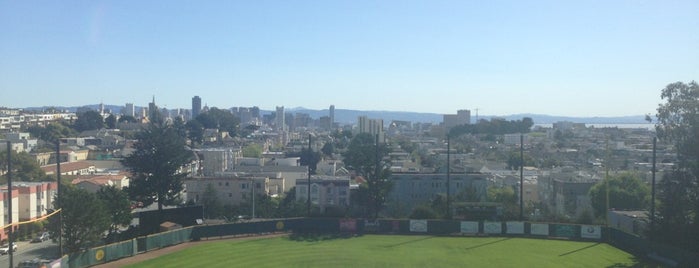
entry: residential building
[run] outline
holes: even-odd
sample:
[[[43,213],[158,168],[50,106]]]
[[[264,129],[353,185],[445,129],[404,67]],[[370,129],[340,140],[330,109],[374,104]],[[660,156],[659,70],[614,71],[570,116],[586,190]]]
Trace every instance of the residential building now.
[[[4,216],[0,220],[0,225],[5,226],[10,223],[9,208],[8,210],[9,205],[8,201],[10,197],[12,200],[12,213],[11,222],[14,223],[19,222],[19,199],[20,201],[18,188],[14,188],[9,192],[6,184],[5,187],[0,187],[0,214]],[[0,228],[0,241],[7,240],[7,234],[8,228]]]
[[[117,174],[105,174],[85,175],[79,176],[70,183],[76,186],[76,187],[84,189],[89,192],[95,193],[103,187],[108,186],[113,186],[119,189],[129,186],[130,180],[126,173],[121,173]]]
[[[61,175],[87,175],[95,173],[95,166],[88,162],[82,161],[78,161],[80,162],[61,163],[60,168],[61,166]],[[52,165],[41,166],[41,169],[48,175],[54,175],[56,172],[56,164],[50,164]]]
[[[350,205],[350,182],[349,177],[316,177],[311,179],[310,184],[310,199],[312,204],[319,207],[320,213],[324,213],[329,208],[334,207],[345,208]],[[296,200],[301,201],[307,201],[309,196],[308,193],[308,180],[296,180]]]
[[[389,213],[400,215],[408,215],[416,206],[429,204],[438,195],[447,193],[447,174],[443,173],[392,173],[391,180],[394,186],[388,196],[388,210],[394,210]],[[460,194],[469,201],[474,202],[486,202],[488,175],[480,173],[452,173],[449,177],[449,192],[451,196],[455,197]]]
[[[19,183],[13,184],[13,189],[17,189],[19,194],[19,219],[22,221],[32,220],[47,215],[47,209],[53,208],[53,202],[57,189],[57,182],[21,182]]]
[[[205,177],[188,179],[184,181],[186,191],[186,195],[185,199],[196,203],[200,203],[202,199],[207,193],[207,188],[210,184],[214,188],[217,199],[224,205],[239,205],[244,202],[251,200],[253,192],[257,195],[269,195],[269,189],[270,179],[266,177],[247,176],[241,177],[232,176],[230,177],[220,176],[218,177]]]

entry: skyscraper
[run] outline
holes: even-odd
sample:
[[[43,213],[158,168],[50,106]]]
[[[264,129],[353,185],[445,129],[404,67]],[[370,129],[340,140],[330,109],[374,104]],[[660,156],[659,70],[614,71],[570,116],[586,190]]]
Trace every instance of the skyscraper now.
[[[125,109],[123,113],[123,114],[128,116],[135,117],[135,108],[133,103],[126,103],[125,105]]]
[[[276,109],[276,117],[275,122],[277,130],[281,131],[285,131],[286,129],[285,115],[284,106],[277,106]]]
[[[201,110],[201,98],[198,96],[194,96],[192,99],[192,118],[195,118],[200,114]]]
[[[330,126],[331,131],[334,127],[335,117],[335,107],[334,105],[330,105],[329,109],[330,125]]]

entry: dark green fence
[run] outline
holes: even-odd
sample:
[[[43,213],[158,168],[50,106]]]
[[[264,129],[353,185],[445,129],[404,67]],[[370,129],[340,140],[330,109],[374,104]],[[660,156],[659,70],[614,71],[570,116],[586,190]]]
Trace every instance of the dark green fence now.
[[[200,225],[146,236],[131,240],[90,249],[84,252],[70,255],[62,260],[64,267],[85,267],[135,255],[139,253],[190,241],[233,236],[282,232],[307,233],[405,234],[446,235],[464,235],[549,238],[607,242],[614,246],[639,256],[651,258],[669,265],[683,266],[699,262],[696,254],[660,245],[653,244],[644,239],[618,230],[597,225],[583,225],[510,221],[496,222],[445,220],[422,220],[388,219],[374,220],[358,219],[316,218],[297,218],[214,225]]]

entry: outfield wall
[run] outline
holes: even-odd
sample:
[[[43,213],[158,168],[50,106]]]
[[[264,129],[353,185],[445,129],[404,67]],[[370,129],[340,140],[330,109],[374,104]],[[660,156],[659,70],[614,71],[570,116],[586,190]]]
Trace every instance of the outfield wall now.
[[[359,234],[442,235],[459,236],[487,236],[524,237],[548,239],[560,239],[605,242],[638,256],[652,258],[671,266],[697,263],[697,256],[677,249],[653,244],[644,239],[618,230],[597,225],[586,225],[513,221],[479,221],[382,219],[376,220],[324,218],[298,218],[294,219],[267,220],[251,222],[214,225],[200,225],[146,236],[122,242],[94,248],[64,257],[61,262],[63,267],[86,267],[136,255],[137,254],[185,242],[238,236],[277,233],[336,233]]]

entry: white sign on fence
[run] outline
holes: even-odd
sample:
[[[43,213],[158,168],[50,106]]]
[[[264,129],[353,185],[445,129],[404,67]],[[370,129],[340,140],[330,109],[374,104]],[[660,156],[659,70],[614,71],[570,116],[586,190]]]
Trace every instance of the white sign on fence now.
[[[461,224],[461,233],[463,233],[474,234],[479,232],[479,224],[478,222],[468,221],[462,221]]]
[[[501,234],[502,232],[502,226],[501,222],[484,222],[484,233],[489,234]]]
[[[511,222],[506,222],[506,227],[508,235],[509,234],[524,234],[524,223],[522,222],[517,222],[513,221]]]
[[[590,225],[582,225],[580,230],[581,238],[596,239],[601,239],[601,228],[600,226]]]
[[[533,235],[537,235],[548,236],[549,234],[549,228],[548,224],[531,223],[530,228],[530,234]]]
[[[427,232],[427,220],[410,220],[410,231],[413,232]]]

